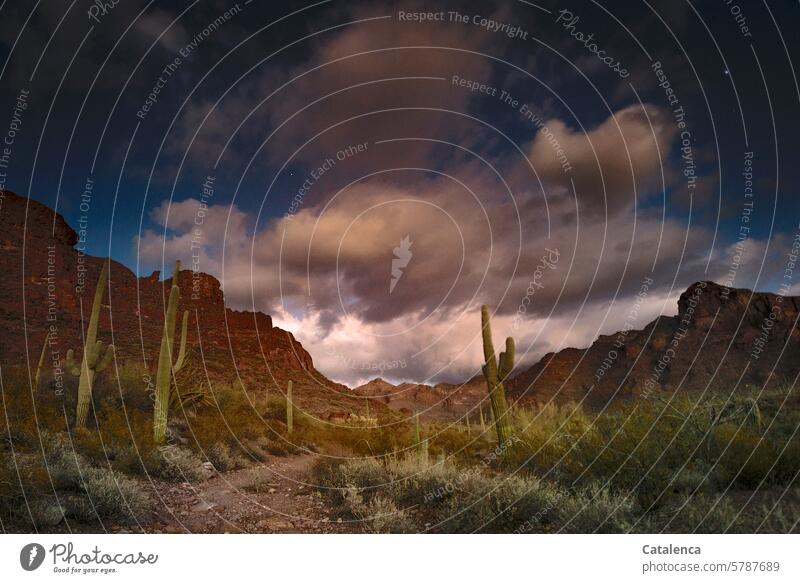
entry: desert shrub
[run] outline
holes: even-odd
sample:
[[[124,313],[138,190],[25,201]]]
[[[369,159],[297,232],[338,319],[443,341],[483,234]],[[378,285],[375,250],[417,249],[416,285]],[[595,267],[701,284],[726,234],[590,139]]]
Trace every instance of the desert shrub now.
[[[240,390],[223,385],[214,388],[213,393],[214,405],[199,408],[186,419],[184,429],[180,432],[188,441],[189,446],[203,452],[210,452],[212,448],[220,444],[220,448],[227,448],[235,458],[240,451],[246,457],[256,460],[263,460],[272,449],[276,449],[272,442],[278,441],[282,431],[279,423],[263,416]]]
[[[135,442],[138,448],[146,451],[154,448],[152,441],[152,411],[143,411],[118,407],[105,409],[98,412],[96,420],[96,429],[77,432],[74,437],[77,448],[90,459],[99,463],[108,461],[110,449],[128,446]]]
[[[42,444],[44,451],[44,466],[54,488],[59,489],[77,488],[82,479],[82,473],[89,465],[85,457],[76,450],[66,434],[49,434],[43,434]]]
[[[348,508],[354,519],[359,521],[367,531],[375,534],[386,533],[410,533],[417,532],[417,528],[409,516],[407,511],[398,509],[393,500],[380,494],[369,496],[366,501],[360,490],[353,485],[344,490],[343,495]]]
[[[128,410],[135,410],[152,413],[154,401],[154,374],[147,370],[140,361],[129,360],[117,364],[116,369],[113,365],[108,367],[102,375],[98,376],[98,382],[94,383],[93,392],[93,398],[97,410],[101,412],[113,409],[120,409],[123,405]]]
[[[68,529],[64,519],[87,523],[106,520],[128,522],[147,513],[150,506],[149,501],[136,482],[108,468],[93,467],[87,458],[77,451],[66,434],[46,434],[42,434],[42,451],[27,453],[17,453],[12,461],[7,454],[0,455],[0,515],[6,528],[12,531],[27,532],[34,530],[50,532]]]
[[[262,474],[264,472],[252,471],[246,476],[246,480],[242,487],[243,490],[247,492],[259,494],[272,493],[277,486],[276,483],[270,481],[272,477]]]
[[[228,445],[224,442],[218,442],[210,447],[206,452],[209,460],[217,471],[225,471],[242,468],[244,464],[244,460],[239,456],[233,453]]]
[[[267,458],[269,454],[262,446],[263,442],[255,439],[246,439],[241,442],[241,450],[243,451],[247,458],[257,462],[264,462]]]
[[[190,449],[179,446],[164,446],[153,453],[148,469],[150,473],[166,481],[177,482],[192,482],[199,481],[203,476],[201,459]]]
[[[12,455],[3,448],[0,451],[0,516],[5,532],[27,532],[42,525],[43,514],[48,506],[47,497],[52,490],[49,486],[49,479],[41,457],[30,455]],[[28,504],[27,499],[39,501],[39,504]]]
[[[565,520],[560,528],[560,532],[573,533],[622,533],[629,532],[633,526],[634,520],[638,515],[634,496],[626,492],[616,491],[595,484],[582,489],[575,495],[564,497],[555,502],[561,507],[559,513]]]
[[[147,469],[146,461],[150,456],[152,452],[139,450],[132,444],[112,444],[106,450],[107,461],[114,469],[128,475],[141,475],[146,473]]]
[[[483,436],[478,432],[468,432],[464,430],[465,426],[451,423],[430,423],[423,426],[423,435],[429,437],[429,449],[432,456],[437,457],[441,454],[452,460],[456,458],[466,460],[479,461],[494,445],[488,441],[494,438],[494,434],[490,432]],[[413,434],[409,433],[409,442]]]
[[[70,392],[65,389],[63,395],[58,395],[53,388],[44,384],[33,392],[31,375],[36,371],[29,372],[25,367],[4,366],[0,371],[3,378],[2,390],[3,397],[0,401],[0,434],[14,442],[17,447],[39,447],[39,434],[43,431],[54,433],[64,431],[71,422],[74,411],[74,400],[70,402]]]
[[[591,414],[573,406],[551,406],[530,410],[515,410],[513,425],[520,441],[504,460],[506,468],[524,468],[533,475],[546,475],[567,486],[586,487],[593,483],[603,484],[612,491],[634,492],[637,504],[645,509],[656,510],[662,505],[670,507],[693,493],[711,494],[728,488],[751,489],[761,485],[787,485],[800,470],[800,445],[790,438],[800,420],[786,400],[787,390],[783,388],[769,392],[729,395],[657,394],[648,399],[615,403],[601,414]]]
[[[374,508],[393,509],[399,518],[397,529],[409,532],[408,521],[414,521],[416,530],[430,529],[434,531],[463,533],[472,532],[554,532],[562,529],[569,532],[583,532],[595,530],[602,532],[625,532],[631,524],[633,504],[621,495],[613,495],[600,488],[582,491],[571,491],[535,477],[494,474],[482,468],[464,468],[449,463],[421,464],[412,456],[403,460],[380,462],[373,459],[337,463],[331,462],[318,466],[317,477],[326,490],[336,512],[344,516],[361,520]],[[385,529],[390,512],[380,520]]]
[[[276,439],[272,440],[265,438],[260,438],[261,448],[262,450],[270,455],[281,457],[284,457],[298,450],[297,448],[290,443],[282,439]]]
[[[285,422],[286,416],[286,402],[284,397],[276,394],[270,394],[266,399],[266,403],[261,414],[264,419]]]
[[[102,519],[109,519],[119,522],[135,522],[144,518],[150,509],[149,499],[140,491],[136,482],[118,472],[105,468],[86,468],[80,487],[89,505],[81,505],[81,513],[74,517],[88,523],[95,517]]]

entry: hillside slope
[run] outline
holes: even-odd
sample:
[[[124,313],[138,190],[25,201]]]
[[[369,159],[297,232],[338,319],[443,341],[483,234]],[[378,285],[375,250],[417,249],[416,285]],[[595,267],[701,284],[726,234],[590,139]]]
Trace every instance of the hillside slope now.
[[[61,216],[42,204],[5,190],[0,208],[0,270],[0,360],[5,365],[36,366],[47,332],[52,331],[49,360],[62,363],[70,347],[81,353],[82,339],[81,325],[87,325],[95,288],[104,259],[84,255],[76,249],[80,236]],[[260,312],[236,311],[227,308],[219,280],[205,273],[182,270],[178,276],[182,295],[180,309],[190,312],[188,342],[191,381],[211,390],[220,383],[238,385],[240,381],[254,397],[282,392],[289,378],[294,381],[294,397],[299,407],[321,416],[360,408],[359,403],[344,386],[331,381],[314,368],[313,359],[291,333],[273,326],[271,317]],[[115,261],[110,261],[110,281],[101,313],[98,338],[115,345],[117,366],[130,362],[142,364],[148,371],[154,371],[162,334],[165,299],[172,284],[171,278],[161,282],[159,272],[138,279],[130,269]]]
[[[508,384],[509,393],[513,398],[527,397],[541,403],[585,400],[590,405],[600,405],[614,398],[640,396],[664,389],[702,391],[706,388],[728,390],[749,385],[761,385],[769,379],[774,382],[791,379],[800,373],[800,330],[797,325],[800,314],[800,298],[724,287],[709,281],[692,284],[680,297],[677,316],[658,318],[640,330],[623,331],[600,337],[586,349],[570,348],[545,355],[538,363],[516,375]]]

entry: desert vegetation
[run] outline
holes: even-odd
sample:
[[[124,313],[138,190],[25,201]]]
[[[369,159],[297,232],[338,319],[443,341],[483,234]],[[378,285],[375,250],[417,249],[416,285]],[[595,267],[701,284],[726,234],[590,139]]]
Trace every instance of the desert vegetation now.
[[[356,460],[343,464],[323,464],[318,468],[320,482],[331,488],[330,500],[341,516],[367,522],[374,531],[497,532],[796,532],[800,498],[797,478],[800,471],[800,446],[795,433],[800,421],[797,397],[780,388],[759,395],[754,389],[735,395],[699,397],[665,394],[651,400],[617,404],[600,413],[585,411],[578,405],[512,410],[510,417],[511,434],[505,451],[486,435],[431,426],[433,460],[427,463],[414,456]]]
[[[178,293],[173,285],[166,311],[154,396],[142,387],[148,371],[134,362],[102,367],[113,348],[84,348],[83,362],[61,396],[50,390],[40,360],[34,375],[25,367],[3,367],[0,408],[0,520],[4,531],[92,531],[118,524],[144,528],[160,505],[154,489],[158,483],[196,484],[217,475],[253,468],[242,489],[243,495],[271,493],[276,488],[257,471],[266,460],[314,454],[319,461],[304,479],[324,502],[329,518],[360,532],[498,532],[509,533],[608,532],[797,532],[800,509],[800,439],[800,399],[788,383],[723,392],[656,392],[591,411],[579,404],[525,406],[509,401],[503,383],[514,367],[514,339],[508,338],[505,351],[496,361],[487,308],[481,310],[487,396],[459,421],[423,421],[418,411],[407,415],[380,406],[353,411],[341,422],[320,419],[296,405],[292,382],[257,401],[239,384],[216,383],[205,391],[189,387],[180,395],[174,377],[185,362],[187,317],[184,313],[177,359],[173,359]],[[95,328],[102,292],[95,297],[86,346],[99,346]],[[488,423],[484,407],[492,412]]]

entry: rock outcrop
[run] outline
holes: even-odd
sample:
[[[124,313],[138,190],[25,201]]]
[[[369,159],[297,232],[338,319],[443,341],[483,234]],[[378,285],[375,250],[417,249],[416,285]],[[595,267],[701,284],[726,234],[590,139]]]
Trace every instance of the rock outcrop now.
[[[658,318],[640,330],[629,330],[601,336],[587,349],[569,348],[546,355],[530,368],[518,372],[506,384],[510,403],[535,404],[581,402],[590,407],[599,407],[613,399],[647,396],[661,390],[702,391],[706,389],[731,391],[753,385],[791,381],[800,373],[800,298],[726,287],[707,281],[693,284],[680,296],[677,315]],[[461,384],[414,385],[406,384],[395,386],[378,378],[354,391],[399,411],[420,411],[424,418],[455,419],[482,403],[488,410],[486,382],[477,376]]]
[[[103,259],[84,255],[76,249],[80,237],[60,215],[41,203],[5,191],[0,194],[0,265],[3,275],[0,282],[0,359],[4,365],[36,366],[46,334],[50,333],[51,351],[47,356],[55,363],[64,358],[68,349],[73,347],[80,355],[82,343],[82,326],[86,326],[94,292]],[[218,383],[241,384],[258,395],[284,386],[288,379],[294,379],[296,403],[323,414],[332,409],[346,409],[357,400],[349,397],[345,388],[327,379],[314,368],[312,357],[290,333],[274,326],[270,316],[259,312],[235,311],[227,308],[219,281],[205,273],[183,270],[178,277],[182,295],[180,311],[190,311],[188,342],[190,361],[196,381],[208,387]],[[141,363],[148,371],[154,370],[161,339],[166,299],[172,280],[161,281],[159,272],[138,279],[130,269],[115,261],[110,262],[110,282],[100,319],[99,338],[116,346],[118,365],[129,362]]]
[[[355,394],[385,405],[408,416],[418,411],[422,419],[454,420],[462,418],[467,413],[477,421],[478,412],[476,407],[483,406],[486,413],[489,409],[488,396],[484,377],[476,377],[464,383],[457,384],[441,383],[434,385],[407,383],[394,385],[382,379],[377,378],[352,390]]]
[[[517,375],[507,385],[512,398],[534,399],[537,403],[575,401],[583,401],[590,405],[600,405],[614,398],[648,395],[655,391],[670,389],[701,391],[705,389],[728,390],[794,378],[800,371],[800,329],[798,325],[800,298],[726,287],[707,281],[693,284],[680,296],[677,316],[658,318],[640,330],[631,330],[600,337],[587,349],[571,348],[548,354],[533,366]]]

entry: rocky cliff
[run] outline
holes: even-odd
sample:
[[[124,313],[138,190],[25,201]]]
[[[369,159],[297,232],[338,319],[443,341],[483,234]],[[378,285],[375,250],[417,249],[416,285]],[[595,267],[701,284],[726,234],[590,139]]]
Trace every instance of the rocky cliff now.
[[[692,285],[679,298],[677,316],[658,318],[640,330],[626,330],[600,337],[588,348],[569,348],[547,355],[528,369],[517,372],[506,384],[510,403],[533,404],[580,402],[591,407],[601,406],[613,399],[647,396],[661,390],[702,391],[706,389],[730,391],[767,382],[780,383],[794,379],[800,372],[800,298],[724,287],[712,282],[699,282]],[[378,378],[354,391],[402,412],[418,411],[425,418],[456,419],[481,403],[488,412],[487,391],[484,379],[478,376],[461,384],[416,385],[404,384],[396,386]]]
[[[648,395],[655,391],[667,389],[702,391],[707,388],[731,391],[749,385],[761,385],[768,380],[779,383],[800,373],[800,329],[798,325],[800,298],[724,287],[712,282],[698,282],[689,287],[679,298],[677,316],[658,318],[640,330],[621,331],[613,335],[601,336],[589,347],[584,349],[571,348],[548,354],[532,367],[520,373],[507,384],[511,398],[533,399],[538,403],[580,401],[599,406],[613,398]]]
[[[394,410],[410,416],[417,411],[422,419],[455,420],[462,418],[467,414],[477,423],[478,417],[477,407],[482,406],[486,415],[489,410],[488,396],[485,381],[481,375],[462,383],[455,384],[443,383],[433,385],[410,383],[395,385],[379,378],[373,380],[354,389],[354,393],[360,396],[369,398],[371,402],[381,403]]]
[[[94,292],[103,259],[84,255],[76,249],[80,237],[60,215],[40,203],[7,191],[0,193],[0,267],[4,276],[0,279],[0,355],[3,365],[36,365],[47,333],[51,333],[52,362],[64,358],[69,347],[82,353],[82,327],[88,323]],[[243,383],[248,390],[259,394],[284,387],[287,380],[293,378],[297,403],[321,414],[329,410],[348,409],[353,402],[343,386],[330,381],[314,369],[312,357],[289,332],[273,326],[271,316],[258,312],[239,312],[226,307],[220,282],[208,274],[184,270],[178,275],[182,296],[180,310],[190,311],[188,346],[194,381],[211,388],[215,383]],[[172,280],[162,281],[158,272],[139,278],[124,265],[111,260],[109,286],[101,312],[99,338],[116,346],[118,365],[130,362],[140,363],[150,372],[155,368],[163,328],[163,313]]]

